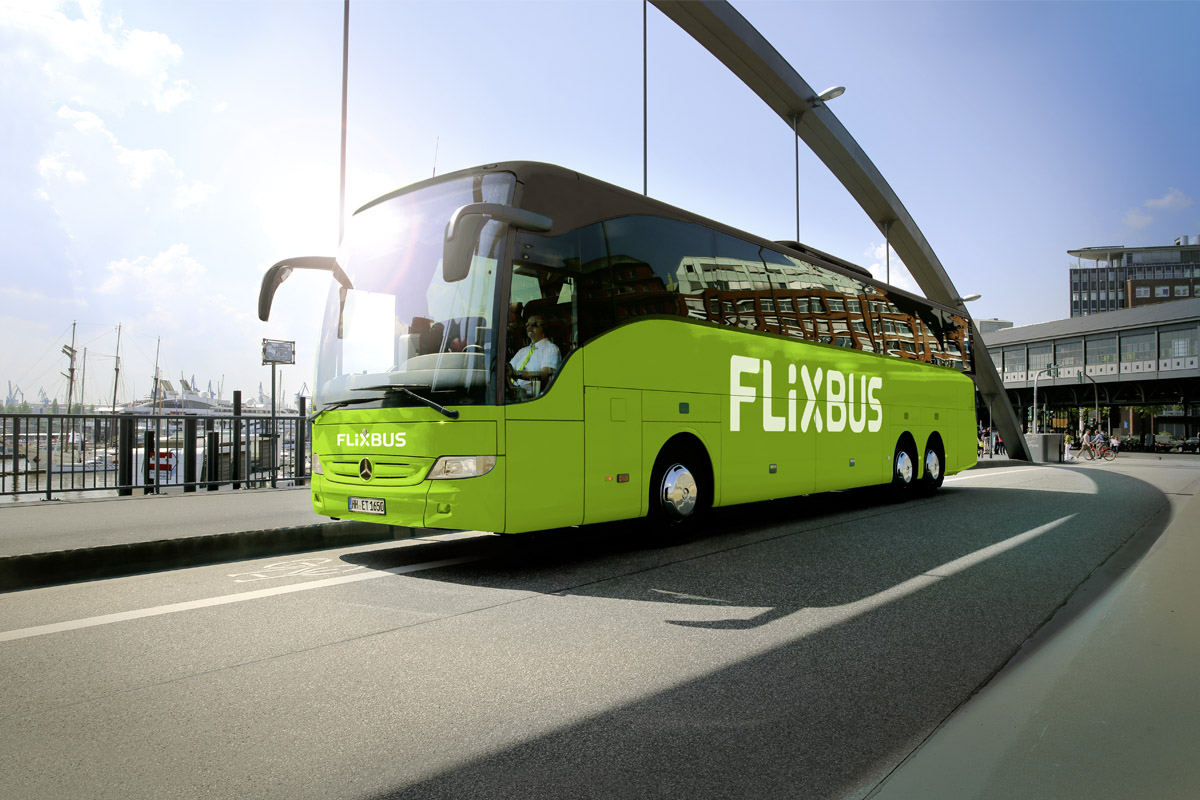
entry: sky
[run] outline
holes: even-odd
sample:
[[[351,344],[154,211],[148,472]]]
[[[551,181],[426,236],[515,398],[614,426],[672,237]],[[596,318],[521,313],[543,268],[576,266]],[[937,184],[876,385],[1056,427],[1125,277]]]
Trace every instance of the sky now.
[[[149,393],[156,358],[164,377],[250,398],[270,386],[270,368],[261,365],[262,338],[295,340],[297,364],[279,369],[280,396],[311,389],[314,353],[328,278],[299,272],[278,291],[269,323],[257,320],[257,292],[264,269],[284,257],[334,254],[337,249],[343,5],[339,0],[149,0],[0,0],[0,380],[64,401],[72,324],[87,403],[111,403],[120,325],[120,401]],[[961,293],[981,293],[971,313],[1026,324],[1069,317],[1068,250],[1099,245],[1170,245],[1181,235],[1200,235],[1200,66],[1194,52],[1200,2],[777,2],[734,0],[733,4],[816,90],[843,84],[848,91],[828,104],[906,206]],[[350,15],[346,214],[385,192],[437,174],[496,161],[535,160],[559,164],[638,192],[643,188],[642,1],[633,0],[496,1],[352,0]],[[649,195],[768,239],[796,238],[794,138],[788,126],[709,54],[653,7],[647,11],[648,187]],[[883,274],[884,238],[836,179],[801,144],[799,240]],[[892,283],[915,289],[893,252]]]

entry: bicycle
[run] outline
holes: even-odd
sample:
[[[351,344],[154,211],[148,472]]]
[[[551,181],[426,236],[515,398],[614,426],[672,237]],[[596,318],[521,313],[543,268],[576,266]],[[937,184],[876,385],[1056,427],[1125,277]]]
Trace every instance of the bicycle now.
[[[1089,444],[1082,447],[1082,454],[1085,459],[1090,461],[1099,458],[1108,461],[1113,461],[1118,452],[1107,444],[1099,446]]]

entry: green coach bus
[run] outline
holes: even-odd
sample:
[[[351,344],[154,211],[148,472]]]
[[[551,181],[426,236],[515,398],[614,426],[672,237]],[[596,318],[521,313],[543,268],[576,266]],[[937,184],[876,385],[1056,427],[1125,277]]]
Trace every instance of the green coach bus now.
[[[353,214],[339,256],[292,258],[272,266],[263,277],[258,314],[266,321],[276,289],[294,268],[328,270],[333,275],[320,336],[313,401],[311,503],[320,515],[418,527],[516,532],[651,516],[668,525],[690,525],[712,507],[871,485],[887,485],[897,498],[935,492],[945,477],[976,463],[975,411],[968,322],[959,312],[874,281],[864,269],[795,242],[768,241],[558,166],[512,161],[450,173],[381,196]]]

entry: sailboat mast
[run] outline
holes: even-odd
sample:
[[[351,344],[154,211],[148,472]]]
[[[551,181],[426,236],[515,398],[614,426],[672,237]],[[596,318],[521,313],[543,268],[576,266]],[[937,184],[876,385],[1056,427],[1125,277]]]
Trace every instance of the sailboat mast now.
[[[119,324],[117,328],[117,337],[116,354],[114,358],[114,376],[113,399],[110,413],[116,415],[117,393],[118,389],[120,365],[119,348],[120,341],[121,325]]]
[[[152,379],[153,383],[151,407],[154,413],[158,413],[159,381],[159,355],[161,344],[161,337],[158,337],[156,345],[156,354],[154,372]]]
[[[77,322],[73,322],[72,327],[72,341],[69,347],[64,346],[63,353],[69,357],[69,363],[68,372],[63,375],[68,378],[69,383],[66,414],[71,412],[73,397],[75,370],[75,360],[76,352],[75,348],[76,330]]]
[[[81,413],[86,413],[86,399],[84,390],[86,377],[87,349],[86,346],[83,351],[82,368],[81,372],[80,385]]]

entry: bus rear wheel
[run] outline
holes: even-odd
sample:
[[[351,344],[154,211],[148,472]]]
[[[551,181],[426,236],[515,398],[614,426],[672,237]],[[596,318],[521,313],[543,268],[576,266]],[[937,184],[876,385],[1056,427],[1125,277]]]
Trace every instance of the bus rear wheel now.
[[[890,499],[894,502],[903,502],[915,493],[917,473],[916,455],[912,445],[905,441],[901,441],[897,445],[893,459],[893,471],[892,480],[889,486]]]
[[[929,444],[924,457],[924,472],[917,487],[917,493],[921,496],[932,496],[942,484],[944,480],[944,457],[939,443],[935,441]]]

